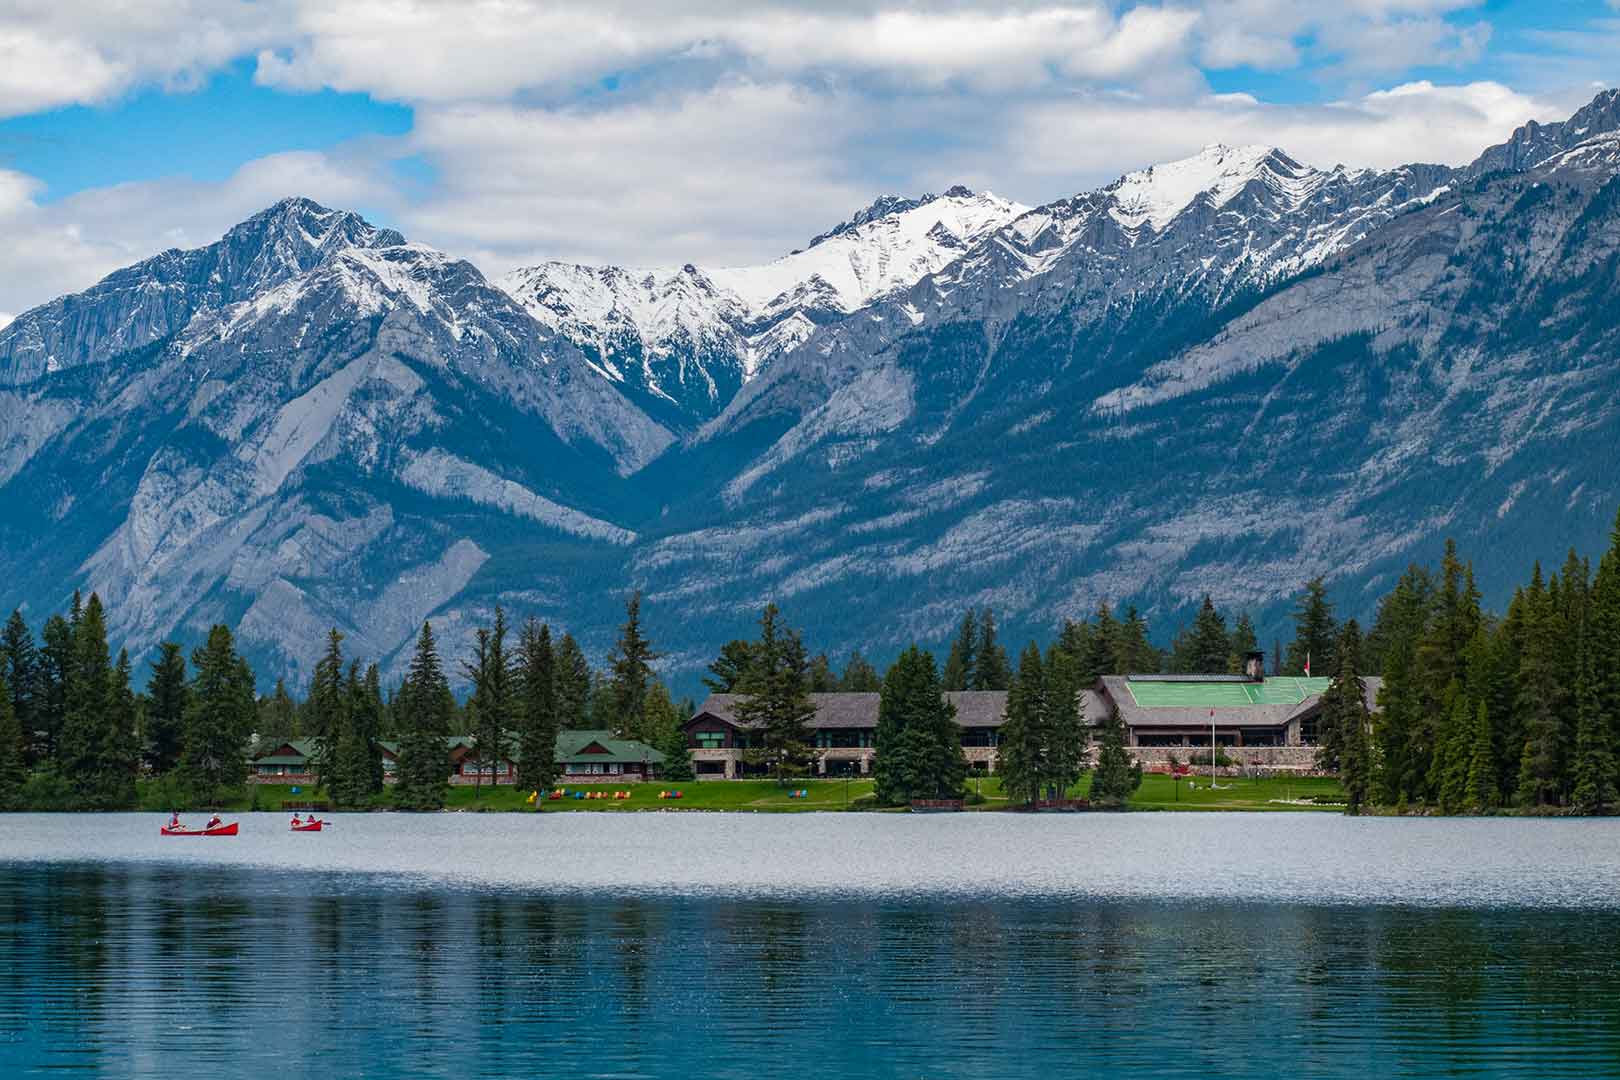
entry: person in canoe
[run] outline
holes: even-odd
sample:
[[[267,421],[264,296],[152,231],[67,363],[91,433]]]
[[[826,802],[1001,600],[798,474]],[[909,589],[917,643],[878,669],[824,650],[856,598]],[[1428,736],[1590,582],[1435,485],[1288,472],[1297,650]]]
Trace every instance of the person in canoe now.
[[[173,811],[167,827],[171,830],[177,830],[183,828],[182,824],[179,818],[177,811]]]
[[[291,826],[294,828],[298,828],[303,824],[298,813],[294,812],[291,821]]]
[[[206,825],[204,826],[205,830],[210,830],[223,825],[223,821],[216,812],[209,819]]]

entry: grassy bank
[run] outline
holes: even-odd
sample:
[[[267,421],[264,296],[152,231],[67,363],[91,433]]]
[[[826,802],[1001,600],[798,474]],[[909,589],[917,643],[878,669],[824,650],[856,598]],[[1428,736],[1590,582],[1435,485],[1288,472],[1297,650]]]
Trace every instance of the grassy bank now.
[[[659,800],[660,783],[621,785],[632,794],[629,799],[581,799],[568,798],[540,801],[541,813],[668,810],[795,812],[841,810],[872,793],[871,780],[830,780],[800,781],[786,788],[766,779],[681,784],[682,800]],[[1337,781],[1327,778],[1221,779],[1219,787],[1211,791],[1207,777],[1177,783],[1168,777],[1149,774],[1130,802],[1132,809],[1262,811],[1340,808],[1291,801],[1341,797]],[[451,787],[448,809],[469,812],[533,811],[526,801],[530,789]],[[968,781],[968,791],[983,794],[984,804],[967,808],[971,811],[1005,809],[1008,805],[998,777]],[[307,787],[298,796],[282,785],[257,785],[257,809],[278,810],[284,801],[314,799]],[[231,793],[222,805],[228,810],[254,809],[253,788]],[[1086,797],[1089,777],[1069,793],[1071,797]],[[378,810],[391,807],[386,794],[377,801]],[[791,790],[806,790],[807,798],[789,798]],[[609,786],[586,787],[579,790],[614,790]]]

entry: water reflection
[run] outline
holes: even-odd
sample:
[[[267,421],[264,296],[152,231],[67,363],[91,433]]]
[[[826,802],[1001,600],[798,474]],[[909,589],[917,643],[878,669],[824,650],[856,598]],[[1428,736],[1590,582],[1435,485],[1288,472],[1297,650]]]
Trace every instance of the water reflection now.
[[[2,867],[0,944],[8,976],[0,985],[0,1075],[311,1076],[586,1076],[757,1077],[835,1073],[849,1077],[1066,1077],[1085,1070],[1122,1077],[1613,1076],[1620,1049],[1620,913],[1049,901],[634,899],[361,886],[341,876],[219,868],[41,864]]]

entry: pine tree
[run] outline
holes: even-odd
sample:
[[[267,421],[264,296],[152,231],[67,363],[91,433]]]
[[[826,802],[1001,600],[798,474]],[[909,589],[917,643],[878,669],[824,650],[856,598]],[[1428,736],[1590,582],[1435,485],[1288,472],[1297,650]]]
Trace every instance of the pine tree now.
[[[1005,719],[999,734],[996,767],[1009,802],[1015,805],[1032,803],[1040,799],[1047,772],[1046,756],[1048,736],[1043,727],[1047,712],[1044,706],[1046,691],[1045,667],[1039,648],[1032,642],[1021,653],[1018,668],[1008,692]]]
[[[1358,815],[1371,796],[1373,784],[1373,763],[1370,739],[1371,722],[1366,700],[1366,688],[1360,672],[1362,640],[1359,624],[1352,618],[1344,626],[1332,649],[1336,667],[1332,680],[1321,701],[1323,739],[1318,754],[1318,761],[1327,759],[1338,772],[1347,794],[1347,813]]]
[[[1427,785],[1431,798],[1438,802],[1443,813],[1455,814],[1465,807],[1468,796],[1468,776],[1472,761],[1473,737],[1477,714],[1475,703],[1463,690],[1459,682],[1454,678],[1443,698],[1442,717]]]
[[[881,690],[882,681],[872,664],[858,650],[852,652],[841,676],[838,689],[843,692],[877,692]]]
[[[674,703],[665,685],[656,679],[649,690],[648,707],[652,738],[649,745],[663,753],[662,778],[672,781],[692,781],[696,777],[684,724],[690,713]]]
[[[39,651],[20,610],[14,610],[0,634],[0,676],[9,688],[13,721],[22,734],[25,766],[31,757],[31,741],[35,727],[35,699],[38,688]]]
[[[516,705],[512,661],[505,642],[508,629],[503,609],[497,604],[493,628],[477,630],[474,659],[471,663],[463,661],[463,668],[474,689],[468,703],[468,713],[472,721],[473,759],[478,766],[475,787],[475,796],[485,770],[489,770],[493,784],[498,782],[499,764],[509,757],[508,734],[512,727]]]
[[[811,693],[828,693],[837,691],[838,678],[833,674],[828,656],[823,652],[812,658],[809,665],[808,682]]]
[[[966,762],[960,746],[960,730],[955,721],[955,708],[945,697],[933,656],[913,645],[903,652],[884,677],[875,736],[876,756],[874,764],[875,792],[879,802],[893,806],[915,799],[952,798],[960,795],[966,775]],[[987,652],[981,644],[994,641],[993,633],[988,639],[981,633],[980,664]]]
[[[91,810],[123,809],[133,804],[133,765],[122,760],[128,739],[116,729],[118,717],[113,668],[108,651],[105,614],[98,595],[94,592],[78,612],[78,627],[74,634],[74,655],[67,682],[67,708],[59,738],[58,764],[78,806]]]
[[[610,658],[611,675],[610,692],[614,719],[612,729],[623,737],[645,741],[649,735],[646,719],[646,698],[654,677],[652,662],[660,657],[642,633],[640,615],[641,594],[636,590],[626,604],[627,620],[621,627],[616,649]]]
[[[245,747],[255,713],[252,677],[237,653],[231,631],[223,625],[212,626],[204,644],[192,652],[191,661],[195,674],[190,691],[178,771],[197,799],[215,805],[223,788],[239,784],[245,776]]]
[[[1332,681],[1322,696],[1320,705],[1316,762],[1318,769],[1329,772],[1341,772],[1347,733],[1351,724],[1366,724],[1365,687],[1358,670],[1361,647],[1361,637],[1358,623],[1353,619],[1346,623],[1333,650],[1337,664]]]
[[[454,717],[455,705],[442,665],[430,624],[424,620],[408,673],[396,703],[401,737],[394,795],[397,807],[408,810],[438,810],[446,804],[446,780],[450,774],[447,740]]]
[[[593,672],[582,650],[571,634],[565,632],[557,644],[556,654],[558,723],[561,730],[583,730],[591,727],[591,697],[593,686]]]
[[[1295,637],[1288,649],[1285,670],[1288,675],[1303,675],[1308,661],[1313,673],[1332,672],[1336,670],[1335,660],[1332,654],[1334,641],[1338,632],[1333,616],[1333,606],[1327,598],[1323,577],[1317,577],[1308,582],[1294,613]]]
[[[145,759],[152,772],[160,775],[172,771],[179,759],[184,732],[188,693],[186,663],[179,644],[165,641],[160,647],[159,658],[151,663],[146,692]]]
[[[556,666],[550,628],[531,617],[526,621],[520,634],[518,654],[518,684],[520,699],[518,737],[519,783],[537,790],[548,788],[554,783],[557,775],[556,750],[558,723]]]
[[[709,674],[702,679],[703,684],[713,693],[737,693],[753,669],[754,661],[752,650],[753,642],[740,639],[735,639],[722,646],[719,655],[708,667]]]
[[[260,699],[257,714],[257,730],[261,743],[273,745],[284,742],[297,736],[297,705],[287,690],[284,681],[278,678],[271,694]]]
[[[1493,734],[1486,703],[1480,700],[1476,705],[1470,741],[1470,753],[1467,777],[1467,803],[1476,813],[1497,806],[1499,796],[1496,758]]]
[[[336,743],[335,762],[329,788],[335,802],[342,806],[358,807],[369,804],[373,796],[382,790],[383,773],[380,748],[378,742],[383,722],[380,676],[374,663],[362,675],[358,660],[350,663],[344,686],[346,705],[341,733]]]
[[[1062,799],[1070,788],[1083,777],[1087,758],[1089,734],[1081,710],[1082,683],[1078,667],[1073,658],[1061,649],[1053,647],[1048,652],[1044,669],[1045,691],[1042,702],[1042,725],[1047,741],[1045,783],[1051,798]]]
[[[110,687],[111,712],[104,767],[110,791],[114,793],[113,803],[125,807],[133,807],[137,801],[136,777],[140,767],[139,710],[136,697],[131,684],[132,666],[127,649],[121,649],[114,667]]]
[[[1077,670],[1083,673],[1090,683],[1103,676],[1119,674],[1125,666],[1117,650],[1120,631],[1108,605],[1104,602],[1100,604],[1090,625],[1089,646],[1085,655],[1079,658]]]
[[[1617,513],[1609,547],[1600,560],[1593,582],[1589,601],[1590,647],[1594,676],[1593,694],[1598,723],[1607,729],[1608,742],[1617,767],[1612,782],[1620,788],[1620,513]]]
[[[1583,631],[1577,653],[1576,728],[1574,752],[1572,803],[1584,813],[1599,813],[1613,806],[1617,801],[1615,774],[1615,750],[1609,726],[1601,708],[1600,687],[1590,635]]]
[[[345,690],[343,647],[344,636],[335,627],[329,630],[326,652],[314,668],[308,702],[308,734],[312,742],[311,764],[323,785],[330,786],[337,762],[336,751],[347,725],[348,696]]]
[[[974,688],[976,672],[976,656],[979,645],[976,613],[970,608],[962,618],[957,635],[951,646],[942,675],[944,688],[948,691],[964,691]]]
[[[57,744],[68,709],[68,683],[74,663],[73,628],[61,615],[52,615],[43,627],[36,671],[36,694],[32,709],[34,725],[32,733],[24,732],[31,739],[32,759],[36,765],[57,762]]]
[[[1149,641],[1147,624],[1135,606],[1129,606],[1120,627],[1119,644],[1116,649],[1119,670],[1118,674],[1150,674],[1160,672],[1162,665],[1162,659],[1158,651]],[[1086,672],[1081,671],[1083,681],[1089,686],[1094,680],[1085,678]]]
[[[1533,807],[1560,803],[1564,794],[1567,754],[1567,727],[1557,707],[1560,674],[1556,630],[1557,614],[1546,591],[1539,562],[1534,567],[1531,585],[1525,593],[1524,636],[1519,666],[1517,705],[1524,722],[1525,739],[1520,761],[1518,793],[1521,804]]]
[[[774,604],[768,604],[760,617],[761,635],[753,647],[757,669],[746,690],[733,709],[740,726],[758,733],[758,746],[748,752],[755,763],[768,766],[780,782],[807,769],[815,757],[814,737],[808,726],[816,712],[808,690],[808,661],[798,633],[778,626],[779,611]]]
[[[1227,671],[1231,645],[1224,618],[1214,606],[1210,595],[1205,593],[1191,632],[1183,641],[1179,666],[1185,673],[1206,674],[1221,674]]]
[[[1101,742],[1089,793],[1090,802],[1100,806],[1123,806],[1132,794],[1140,787],[1142,776],[1140,763],[1132,761],[1126,743],[1126,727],[1116,707],[1111,709],[1101,725]]]
[[[1259,651],[1257,636],[1251,619],[1248,613],[1241,613],[1231,634],[1229,658],[1227,668],[1230,674],[1242,674],[1243,665],[1250,654]]]
[[[21,793],[27,778],[24,742],[13,705],[14,697],[7,682],[5,673],[0,670],[0,812],[21,809]]]
[[[974,667],[971,690],[1007,690],[1011,679],[1011,665],[1005,650],[998,642],[994,617],[991,609],[985,608],[979,620],[979,640],[973,656]]]
[[[1374,630],[1367,638],[1376,642],[1384,679],[1379,698],[1372,743],[1374,748],[1373,801],[1391,806],[1418,800],[1424,793],[1431,755],[1430,744],[1426,741],[1420,675],[1417,663],[1417,646],[1427,627],[1431,589],[1426,570],[1415,566],[1409,568],[1380,606]]]

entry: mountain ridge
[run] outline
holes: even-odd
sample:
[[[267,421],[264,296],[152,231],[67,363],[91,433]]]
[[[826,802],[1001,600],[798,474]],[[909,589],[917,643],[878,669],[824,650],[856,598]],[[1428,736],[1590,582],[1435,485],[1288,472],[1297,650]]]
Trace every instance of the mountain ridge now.
[[[1316,170],[1271,147],[1217,147],[1033,209],[956,187],[924,200],[877,201],[770,271],[570,267],[490,282],[471,264],[307,200],[285,199],[203,248],[162,254],[23,314],[0,334],[0,548],[7,602],[37,613],[58,606],[72,586],[100,589],[133,653],[230,621],[268,674],[305,679],[328,625],[395,676],[419,620],[432,617],[450,654],[501,604],[569,627],[599,656],[611,640],[617,596],[642,588],[673,671],[691,671],[773,599],[832,651],[936,639],[963,605],[993,604],[1011,636],[1109,602],[1136,604],[1167,631],[1205,589],[1274,631],[1301,580],[1322,573],[1349,614],[1446,529],[1479,555],[1482,586],[1515,580],[1541,522],[1558,513],[1579,543],[1602,538],[1620,491],[1598,463],[1620,439],[1616,414],[1620,240],[1620,94],[1606,92],[1562,124],[1525,125],[1468,165]],[[749,369],[742,359],[774,330],[779,348]]]

